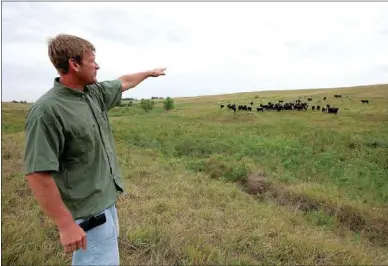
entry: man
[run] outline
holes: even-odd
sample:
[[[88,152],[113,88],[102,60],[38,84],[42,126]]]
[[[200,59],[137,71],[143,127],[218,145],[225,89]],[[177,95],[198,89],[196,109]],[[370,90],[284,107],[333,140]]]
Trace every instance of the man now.
[[[116,158],[114,143],[107,113],[112,108],[119,103],[123,92],[134,87],[147,78],[165,75],[164,68],[133,74],[124,75],[112,81],[97,82],[96,78],[99,67],[95,60],[95,47],[87,40],[71,35],[62,34],[49,41],[48,54],[52,63],[60,75],[54,79],[54,86],[36,101],[27,114],[25,125],[26,134],[25,171],[27,181],[39,205],[57,226],[61,242],[66,252],[73,252],[73,265],[119,265],[117,206],[118,193],[124,192],[120,170]],[[88,229],[80,224],[85,221],[90,225]]]

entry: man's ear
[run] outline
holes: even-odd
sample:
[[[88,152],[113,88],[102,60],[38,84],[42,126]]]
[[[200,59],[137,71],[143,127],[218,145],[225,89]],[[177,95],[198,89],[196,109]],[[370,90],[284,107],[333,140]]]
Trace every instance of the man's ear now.
[[[69,64],[69,71],[71,68],[74,72],[78,72],[80,67],[76,60],[72,58],[70,58],[68,62]]]

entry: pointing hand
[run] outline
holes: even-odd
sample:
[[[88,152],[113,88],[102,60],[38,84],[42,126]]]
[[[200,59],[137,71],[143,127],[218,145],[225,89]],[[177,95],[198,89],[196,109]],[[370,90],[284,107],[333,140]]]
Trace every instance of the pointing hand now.
[[[151,71],[151,76],[153,77],[157,77],[163,75],[165,75],[165,72],[163,72],[167,69],[165,68],[157,68]]]

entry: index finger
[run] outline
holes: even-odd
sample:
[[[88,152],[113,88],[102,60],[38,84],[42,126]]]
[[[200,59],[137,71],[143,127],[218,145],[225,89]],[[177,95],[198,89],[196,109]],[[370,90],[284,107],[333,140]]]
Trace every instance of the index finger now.
[[[87,249],[87,234],[85,234],[83,238],[81,240],[81,246],[84,251]]]

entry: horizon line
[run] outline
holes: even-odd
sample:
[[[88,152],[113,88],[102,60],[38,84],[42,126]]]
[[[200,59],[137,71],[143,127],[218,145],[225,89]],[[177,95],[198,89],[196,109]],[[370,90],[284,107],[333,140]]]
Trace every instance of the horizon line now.
[[[147,98],[143,98],[139,97],[138,98],[126,97],[120,99],[133,99],[137,100],[144,99],[150,99],[153,97],[163,97],[163,99],[169,97],[176,99],[196,98],[205,97],[219,96],[237,94],[241,94],[261,92],[284,92],[304,90],[327,90],[340,89],[357,88],[366,87],[377,86],[388,85],[388,83],[374,83],[372,84],[364,84],[347,86],[333,87],[326,87],[304,88],[284,89],[264,90],[241,91],[239,92],[222,93],[214,94],[204,94],[200,95],[184,96],[179,97],[163,96],[151,96]],[[10,101],[1,101],[1,103],[12,103],[12,101],[18,101],[16,100],[12,100]],[[35,101],[30,102],[26,100],[26,103],[34,103]],[[17,102],[21,102],[25,100],[21,100]]]

